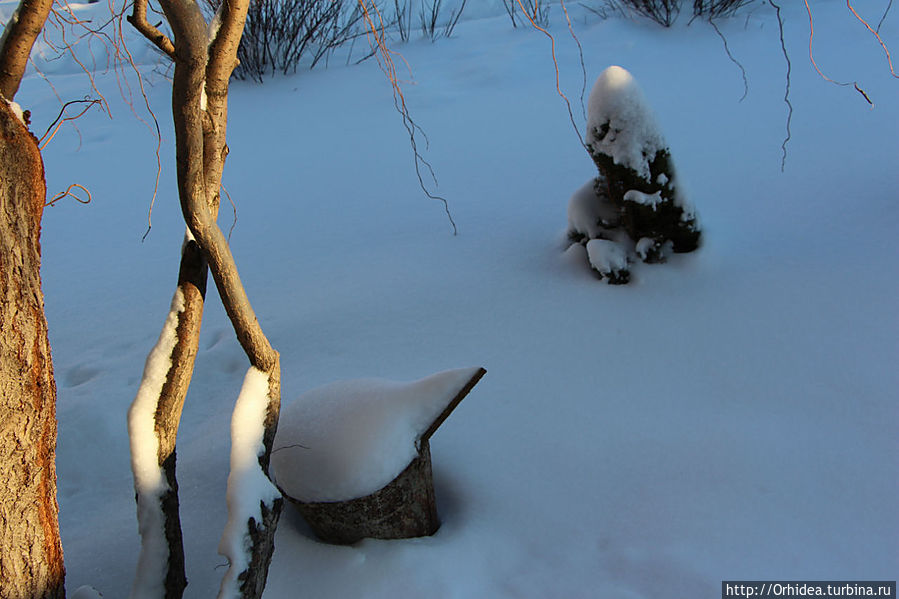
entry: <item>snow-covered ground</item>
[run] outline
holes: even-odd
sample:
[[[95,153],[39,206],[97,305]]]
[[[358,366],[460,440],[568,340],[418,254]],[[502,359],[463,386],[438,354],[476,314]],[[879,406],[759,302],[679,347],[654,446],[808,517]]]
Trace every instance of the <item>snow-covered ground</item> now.
[[[773,8],[761,3],[719,26],[748,74],[749,94],[714,30],[699,22],[665,30],[645,21],[605,20],[578,8],[574,21],[587,68],[585,83],[574,44],[556,7],[551,16],[563,86],[582,129],[581,92],[611,63],[626,67],[636,76],[670,146],[685,188],[703,221],[704,246],[665,265],[642,265],[628,286],[610,287],[594,279],[582,251],[563,252],[568,197],[596,173],[556,92],[549,39],[532,29],[513,29],[499,2],[475,6],[450,39],[399,46],[415,75],[404,89],[412,114],[431,139],[428,153],[460,232],[454,237],[441,205],[419,191],[407,136],[392,105],[390,88],[374,61],[232,87],[226,186],[239,212],[231,243],[257,315],[282,357],[284,402],[334,380],[374,377],[408,381],[451,368],[482,364],[489,372],[430,441],[442,528],[431,538],[334,547],[317,541],[289,506],[281,520],[266,597],[603,598],[716,597],[723,579],[896,579],[899,574],[899,450],[897,278],[899,86],[877,41],[840,1],[815,2],[815,58],[828,77],[858,83],[876,104],[873,110],[855,90],[823,81],[808,59],[808,21],[803,2],[783,3],[794,111],[785,172],[781,172],[785,70]],[[154,137],[121,100],[112,74],[97,76],[116,118],[93,112],[59,133],[44,151],[49,194],[81,182],[94,194],[88,207],[66,200],[44,212],[43,275],[59,393],[58,500],[70,591],[90,583],[110,598],[127,596],[140,550],[125,417],[172,298],[183,231],[176,196],[168,83],[154,69],[155,54],[136,45],[135,55],[152,82],[149,95],[163,131],[162,178],[151,233],[142,243],[155,174]],[[177,456],[190,597],[211,597],[226,569],[216,551],[226,517],[230,417],[248,365],[211,289],[196,370],[182,422]],[[32,74],[17,97],[40,136],[60,106],[46,82]],[[64,60],[46,68],[63,100],[82,98],[88,81]],[[899,49],[899,14],[894,10],[880,27],[884,41]],[[854,3],[876,25],[886,2]]]

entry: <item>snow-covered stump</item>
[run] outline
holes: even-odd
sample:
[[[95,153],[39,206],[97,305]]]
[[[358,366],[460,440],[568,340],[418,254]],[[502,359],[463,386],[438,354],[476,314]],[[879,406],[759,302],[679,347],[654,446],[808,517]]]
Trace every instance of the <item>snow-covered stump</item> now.
[[[585,145],[600,174],[592,183],[592,193],[584,189],[577,191],[569,206],[569,237],[574,241],[582,243],[598,239],[611,241],[619,245],[622,250],[645,262],[664,262],[667,254],[689,252],[699,248],[701,230],[695,210],[678,187],[671,153],[639,88],[631,75],[624,68],[613,66],[606,69],[596,81],[589,98],[589,112]],[[611,282],[626,282],[621,278],[605,277]],[[626,233],[626,241],[615,234],[619,231]],[[601,271],[591,258],[591,265],[602,275]]]
[[[339,544],[352,544],[364,538],[395,539],[433,535],[440,526],[434,492],[429,439],[486,372],[482,367],[446,371],[407,384],[375,379],[337,382],[308,392],[283,410],[272,456],[272,470],[283,495],[297,507],[315,534],[324,541]]]

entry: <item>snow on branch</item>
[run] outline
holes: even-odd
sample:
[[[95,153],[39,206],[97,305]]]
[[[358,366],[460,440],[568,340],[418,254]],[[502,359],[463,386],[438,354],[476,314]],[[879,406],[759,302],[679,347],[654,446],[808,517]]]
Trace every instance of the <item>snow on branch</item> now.
[[[131,593],[131,599],[164,597],[169,548],[165,534],[165,517],[162,507],[162,497],[169,489],[165,474],[159,462],[159,442],[156,432],[156,412],[167,377],[172,366],[172,353],[177,342],[177,327],[180,313],[184,311],[185,301],[180,286],[175,291],[170,310],[157,342],[146,361],[141,384],[128,413],[128,427],[133,475],[136,494],[139,529],[141,537],[141,551]]]
[[[260,458],[266,451],[264,440],[270,403],[269,374],[251,366],[247,373],[232,415],[230,469],[227,486],[228,519],[218,549],[219,553],[228,559],[229,567],[221,583],[219,599],[237,598],[242,596],[243,574],[252,568],[253,548],[258,527],[262,527],[268,518],[266,512],[272,512],[276,501],[280,501],[280,493],[267,477],[260,464]]]

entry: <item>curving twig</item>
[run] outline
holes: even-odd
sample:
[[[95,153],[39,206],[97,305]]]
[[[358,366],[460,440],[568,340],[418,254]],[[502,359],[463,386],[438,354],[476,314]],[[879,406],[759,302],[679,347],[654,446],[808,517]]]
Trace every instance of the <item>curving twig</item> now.
[[[98,99],[93,99],[88,96],[81,100],[75,100],[67,102],[62,106],[59,113],[52,123],[48,126],[47,130],[38,141],[39,149],[43,150],[49,142],[53,139],[63,123],[78,119],[88,111],[93,106],[98,104],[102,105],[102,101]],[[76,116],[63,116],[67,107],[74,104],[88,104]]]
[[[367,4],[367,0],[356,0],[363,11],[363,16],[372,53],[391,84],[395,108],[401,117],[410,139],[410,143],[413,153],[413,163],[420,188],[428,198],[442,203],[447,217],[451,225],[454,236],[458,234],[458,229],[450,210],[447,199],[430,191],[425,184],[422,172],[422,165],[427,170],[436,186],[437,182],[432,166],[419,152],[416,133],[420,132],[425,139],[426,147],[428,142],[427,137],[411,116],[407,106],[394,60],[394,55],[399,56],[411,74],[411,69],[403,56],[387,47],[383,19],[376,3]]]
[[[894,69],[889,50],[885,43],[877,31],[870,26],[867,21],[860,16],[852,5],[850,0],[846,0],[846,5],[852,13],[876,38],[884,51],[888,62],[891,75],[896,78],[899,78]],[[886,11],[883,16],[886,17]],[[889,9],[887,6],[887,13]],[[880,27],[878,24],[878,31]],[[881,25],[883,20],[881,19]]]
[[[553,61],[555,72],[556,88],[557,94],[565,101],[571,123],[580,141],[582,146],[587,147],[575,121],[570,101],[561,88],[560,77],[560,72],[555,50],[555,39],[549,31],[537,23],[539,0],[534,0],[534,15],[531,15],[525,8],[521,0],[515,0],[527,18],[533,28],[539,31],[549,38],[551,45],[551,56]]]
[[[44,207],[54,206],[58,202],[66,197],[71,197],[81,204],[89,204],[93,200],[89,190],[82,185],[77,183],[72,183],[66,190],[55,195],[51,200],[44,204]],[[71,191],[73,188],[77,188],[83,191],[87,195],[87,199],[83,199],[79,197]]]
[[[859,86],[857,82],[842,82],[834,80],[823,73],[816,62],[813,53],[813,47],[814,25],[811,9],[808,0],[804,0],[809,20],[809,58],[818,75],[826,81],[838,86],[845,87],[854,87],[873,108],[874,104],[866,92]],[[880,41],[880,36],[862,19],[855,12],[847,0],[847,5],[852,11]],[[892,70],[892,64],[890,59],[890,70],[894,77],[897,76]],[[888,61],[890,58],[889,52],[884,45],[887,55]],[[883,45],[882,39],[881,44]]]
[[[732,63],[733,63],[740,69],[744,87],[744,91],[739,101],[742,102],[747,97],[749,89],[747,74],[744,67],[733,55],[729,47],[727,39],[718,27],[712,18],[708,18],[708,22],[721,39],[723,43],[726,54]]]

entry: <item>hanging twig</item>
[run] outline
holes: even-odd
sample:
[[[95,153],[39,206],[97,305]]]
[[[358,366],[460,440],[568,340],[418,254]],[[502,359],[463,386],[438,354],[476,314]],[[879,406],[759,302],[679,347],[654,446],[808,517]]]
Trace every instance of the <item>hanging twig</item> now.
[[[233,213],[233,218],[232,222],[227,238],[228,242],[230,243],[231,236],[236,226],[238,217],[237,212],[236,205],[226,187],[222,183],[221,187],[229,201],[232,207]]]
[[[779,37],[783,54],[787,64],[786,83],[784,101],[787,105],[788,109],[788,113],[786,121],[786,135],[782,144],[782,155],[781,172],[785,171],[785,167],[787,156],[787,145],[791,138],[791,124],[793,112],[793,107],[789,97],[790,96],[791,76],[791,63],[785,43],[784,36],[784,29],[780,6],[772,0],[768,2],[775,8],[779,27]]]
[[[561,7],[565,16],[569,32],[577,46],[579,55],[579,61],[582,72],[582,87],[580,95],[580,104],[582,111],[582,115],[585,121],[587,120],[586,108],[584,99],[586,94],[587,78],[583,49],[579,39],[573,29],[571,19],[564,0],[560,0]]]
[[[423,132],[415,122],[408,110],[393,56],[397,55],[405,64],[411,75],[411,68],[401,55],[389,49],[386,42],[386,35],[382,17],[378,8],[374,1],[369,6],[365,0],[357,0],[363,11],[363,19],[366,24],[370,46],[382,71],[384,72],[391,84],[395,109],[401,116],[403,124],[409,135],[413,156],[413,163],[420,187],[428,198],[442,203],[446,214],[452,228],[454,236],[458,234],[458,229],[450,211],[447,199],[430,191],[424,183],[421,168],[423,164],[436,184],[436,178],[430,163],[419,153],[416,132]],[[427,136],[425,140],[427,145]]]
[[[744,91],[739,101],[741,102],[748,96],[748,81],[747,74],[744,67],[733,55],[729,47],[727,39],[720,30],[712,18],[708,18],[708,22],[721,39],[723,43],[725,51],[729,59],[740,69],[744,87]]]
[[[885,43],[877,31],[874,30],[856,11],[850,2],[850,0],[846,0],[846,5],[853,14],[876,38],[884,51],[889,65],[889,69],[892,76],[898,78],[899,77],[894,70],[889,50]]]
[[[81,100],[75,100],[67,102],[62,106],[58,115],[49,126],[43,136],[38,141],[39,147],[42,151],[56,134],[63,123],[78,119],[84,114],[93,106],[97,104],[101,104],[101,100],[97,99],[93,99],[88,96]],[[77,115],[69,117],[63,117],[64,113],[67,107],[74,104],[88,104]]]
[[[814,21],[808,0],[804,0],[809,20],[809,58],[819,76],[828,82],[841,87],[854,87],[873,108],[873,102],[866,92],[859,86],[857,82],[843,82],[837,81],[829,77],[822,72],[814,58],[813,51]],[[873,32],[867,23],[857,15],[847,0],[847,5],[860,20]],[[890,60],[890,68],[892,74],[892,64]],[[888,50],[886,58],[890,58]],[[875,34],[880,41],[880,37],[875,33]],[[892,76],[896,76],[894,72]]]
[[[582,146],[586,148],[586,145],[579,129],[576,124],[573,113],[570,101],[561,88],[559,67],[555,51],[555,38],[549,33],[547,29],[538,24],[536,18],[538,15],[539,0],[535,0],[533,5],[534,11],[533,16],[526,10],[521,0],[515,0],[527,18],[533,28],[539,31],[549,38],[551,45],[551,55],[555,71],[556,89],[557,93],[565,102],[569,116],[570,121]]]
[[[876,33],[880,34],[879,33],[882,25],[887,16],[888,15],[892,5],[892,0],[889,1],[880,20],[876,29]]]

